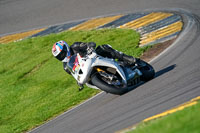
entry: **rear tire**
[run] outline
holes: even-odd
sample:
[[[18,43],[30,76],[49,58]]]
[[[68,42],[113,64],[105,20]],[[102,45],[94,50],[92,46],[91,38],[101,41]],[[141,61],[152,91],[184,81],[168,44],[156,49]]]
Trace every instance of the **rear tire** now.
[[[144,64],[138,69],[142,72],[141,80],[146,82],[147,81],[148,81],[154,78],[155,74],[155,70],[154,69],[151,65],[146,62],[142,60],[140,60],[140,64]]]
[[[97,73],[95,74],[91,77],[91,81],[95,86],[104,91],[108,93],[116,94],[117,95],[121,95],[127,92],[128,91],[127,88],[116,86],[108,84],[104,81],[102,80],[100,75]]]

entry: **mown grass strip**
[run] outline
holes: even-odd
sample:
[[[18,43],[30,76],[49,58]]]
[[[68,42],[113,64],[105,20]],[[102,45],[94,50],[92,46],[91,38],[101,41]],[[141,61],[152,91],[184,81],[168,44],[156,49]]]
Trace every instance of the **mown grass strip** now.
[[[82,41],[87,42],[92,41],[97,43],[97,45],[106,44],[110,44],[114,48],[127,54],[138,57],[147,49],[138,47],[139,38],[140,38],[139,34],[132,30],[118,29],[101,29],[103,30],[81,31],[68,31],[57,34],[51,34],[47,36],[26,39],[22,41],[5,44],[0,44],[0,132],[5,133],[17,133],[26,131],[36,126],[41,124],[55,116],[79,104],[89,98],[100,92],[100,91],[85,87],[85,89],[79,92],[74,79],[63,70],[62,63],[57,60],[52,56],[51,51],[52,45],[57,41],[64,40],[70,44],[76,41]]]

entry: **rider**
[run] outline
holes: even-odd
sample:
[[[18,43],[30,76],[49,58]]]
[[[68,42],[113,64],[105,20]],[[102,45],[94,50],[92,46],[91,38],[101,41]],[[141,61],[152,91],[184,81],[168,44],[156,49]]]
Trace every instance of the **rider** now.
[[[86,42],[77,42],[73,43],[70,47],[64,40],[63,42],[62,40],[57,42],[53,45],[52,52],[53,56],[57,58],[59,60],[63,62],[63,66],[65,71],[70,74],[71,74],[67,67],[67,63],[68,63],[71,56],[78,53],[81,55],[79,56],[85,56],[87,53],[87,48],[90,47],[94,49],[95,49],[96,45],[96,43],[92,42],[84,43]],[[110,58],[117,59],[124,62],[127,65],[134,65],[138,59],[131,56],[129,56],[123,53],[113,49],[110,45],[106,44],[99,46],[95,50],[97,54],[102,56],[105,57]]]

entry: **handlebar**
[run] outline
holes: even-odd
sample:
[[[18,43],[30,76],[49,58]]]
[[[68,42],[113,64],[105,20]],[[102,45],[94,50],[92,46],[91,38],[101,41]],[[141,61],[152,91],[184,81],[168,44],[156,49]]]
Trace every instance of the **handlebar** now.
[[[87,55],[89,55],[93,53],[94,51],[95,53],[95,51],[94,47],[88,47],[87,50]]]

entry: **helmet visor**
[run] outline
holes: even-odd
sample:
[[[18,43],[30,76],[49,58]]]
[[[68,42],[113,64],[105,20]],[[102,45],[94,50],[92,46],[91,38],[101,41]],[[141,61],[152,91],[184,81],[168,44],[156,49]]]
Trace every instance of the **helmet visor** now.
[[[61,61],[66,57],[67,53],[67,49],[65,45],[64,44],[63,49],[56,57],[57,59]]]

